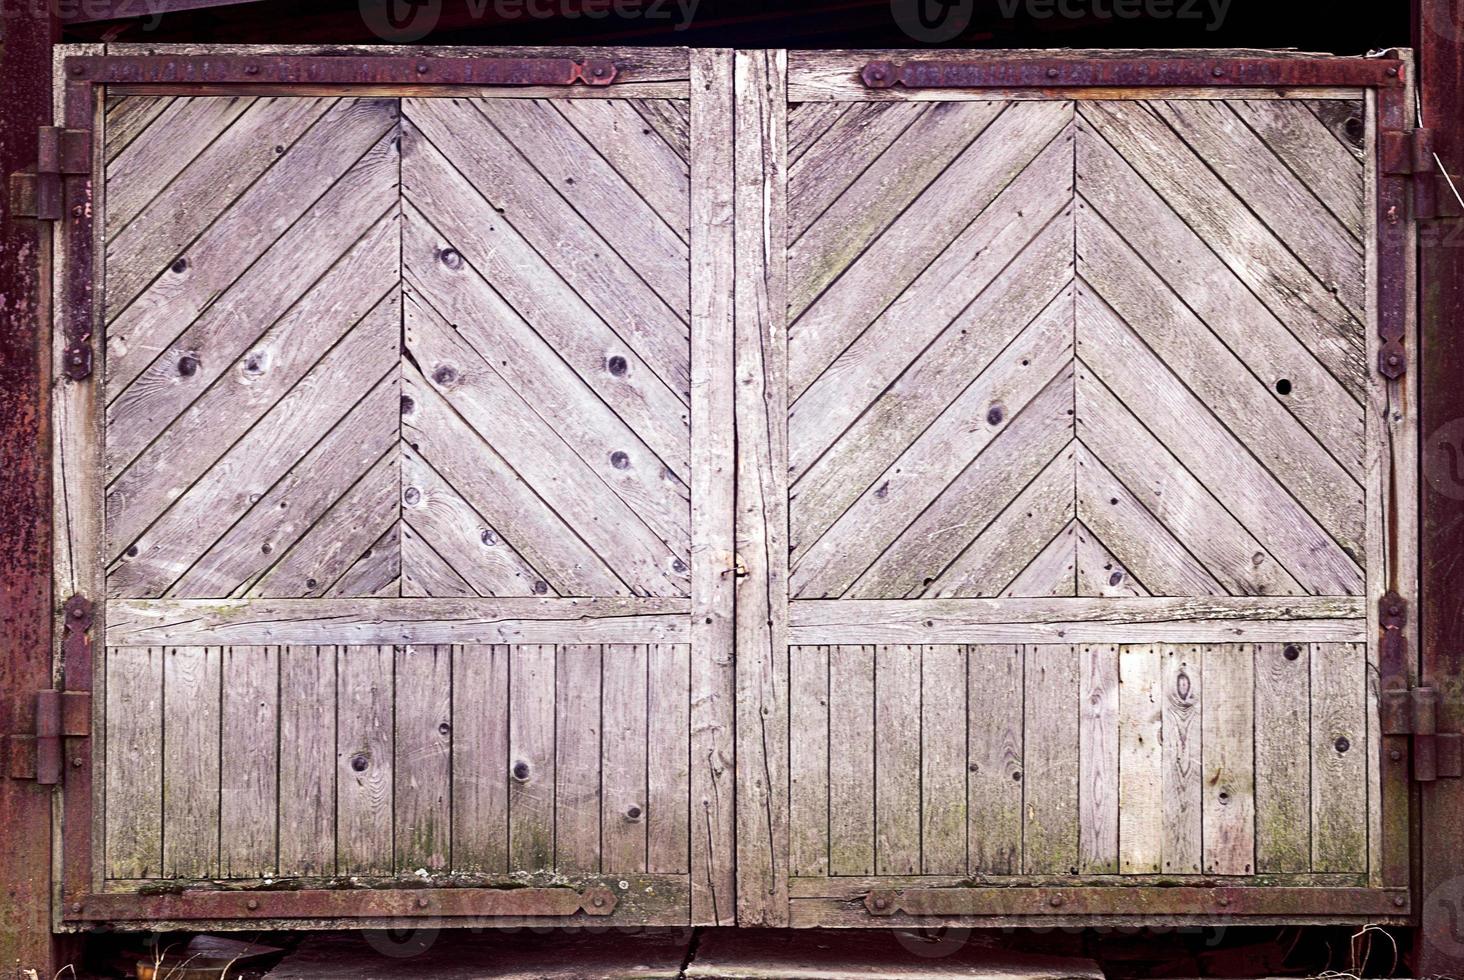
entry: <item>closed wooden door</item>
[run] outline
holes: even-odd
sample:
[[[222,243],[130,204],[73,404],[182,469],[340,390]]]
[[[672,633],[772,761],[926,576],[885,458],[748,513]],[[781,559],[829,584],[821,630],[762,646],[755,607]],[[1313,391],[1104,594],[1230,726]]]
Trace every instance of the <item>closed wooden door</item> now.
[[[98,669],[100,765],[95,885],[123,919],[267,917],[269,901],[239,899],[204,916],[197,893],[377,888],[477,888],[454,912],[461,922],[576,921],[590,914],[630,922],[731,921],[730,575],[730,422],[713,422],[715,389],[730,390],[731,325],[711,318],[712,285],[693,274],[715,264],[723,176],[692,122],[725,144],[732,78],[716,59],[700,59],[701,102],[693,109],[688,52],[617,52],[618,85],[310,92],[273,88],[106,89],[99,103],[99,318],[104,341],[96,378],[73,385],[78,423],[62,431],[75,564],[70,590],[106,596]],[[123,900],[162,887],[196,897],[151,914]],[[340,918],[351,904],[304,898],[285,917]],[[546,890],[539,908],[502,890],[505,884]],[[440,907],[425,896],[407,914]]]
[[[991,924],[1021,916],[1385,911],[1403,902],[1382,810],[1407,814],[1397,766],[1380,760],[1376,600],[1410,572],[1388,523],[1411,521],[1411,403],[1405,386],[1378,373],[1376,102],[1364,89],[1043,89],[1071,68],[1055,62],[1025,89],[991,79],[1021,75],[1021,58],[970,85],[881,84],[898,65],[832,52],[747,60],[740,82],[767,125],[760,156],[766,310],[739,329],[739,367],[763,386],[742,400],[739,433],[753,434],[740,477],[756,503],[739,509],[739,549],[757,565],[757,590],[739,592],[739,726],[757,720],[756,740],[741,740],[739,835],[745,916],[800,925]]]

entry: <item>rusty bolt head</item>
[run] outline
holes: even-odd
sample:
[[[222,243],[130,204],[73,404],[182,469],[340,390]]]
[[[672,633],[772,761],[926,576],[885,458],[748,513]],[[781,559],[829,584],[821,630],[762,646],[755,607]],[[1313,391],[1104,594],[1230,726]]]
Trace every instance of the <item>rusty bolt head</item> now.
[[[1390,750],[1389,757],[1391,761],[1397,762],[1401,761],[1403,757],[1401,751],[1397,749]]]
[[[603,66],[596,66],[593,70],[594,77],[603,77],[606,73],[606,68]]]
[[[1063,896],[1054,894],[1049,899],[1049,905],[1054,908],[1061,907],[1064,903]]]
[[[429,66],[426,62],[421,62],[416,65],[416,72],[419,74],[426,74],[429,70]]]
[[[1393,903],[1395,907],[1401,908],[1406,906],[1407,902],[1406,898],[1402,895],[1398,895],[1393,898]]]
[[[425,897],[419,897],[416,902],[417,908],[426,909],[429,905],[429,900]]]
[[[70,73],[73,75],[79,76],[83,74],[85,69],[83,65],[78,63],[76,64],[72,64],[70,68]]]
[[[246,904],[249,910],[256,910],[259,908],[259,904],[258,900],[254,899],[249,899]]]
[[[74,757],[71,761],[72,767],[80,769],[84,765],[83,760],[79,757]]]
[[[1397,77],[1399,74],[1399,69],[1396,67],[1390,67],[1385,71],[1389,77]]]
[[[882,896],[874,897],[873,903],[874,909],[883,911],[889,907],[888,899]]]
[[[1225,907],[1229,905],[1230,901],[1227,896],[1222,895],[1217,898],[1217,904],[1221,906],[1221,907]]]
[[[1051,67],[1047,69],[1047,76],[1050,78],[1055,78],[1059,77],[1060,73],[1059,69],[1055,67]]]
[[[80,913],[83,909],[83,904],[79,902],[74,903],[70,906],[72,913]]]
[[[592,898],[592,905],[597,908],[603,908],[606,903],[604,896],[597,894]]]
[[[1225,74],[1225,69],[1221,67],[1217,66],[1212,71],[1213,77],[1223,77]]]

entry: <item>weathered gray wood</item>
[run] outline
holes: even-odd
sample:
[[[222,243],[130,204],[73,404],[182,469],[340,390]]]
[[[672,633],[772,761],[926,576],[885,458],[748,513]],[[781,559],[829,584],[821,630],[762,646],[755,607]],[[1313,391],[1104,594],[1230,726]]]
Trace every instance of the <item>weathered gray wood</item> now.
[[[602,758],[602,712],[606,707],[602,686],[602,648],[597,645],[561,645],[555,650],[554,691],[548,724],[552,725],[553,749],[552,821],[553,835],[553,867],[560,873],[592,872],[599,868],[601,861],[602,772],[609,776],[608,758]]]
[[[1074,519],[1057,533],[1012,581],[1000,591],[1000,595],[1010,597],[1074,597],[1077,593],[1077,549],[1080,544],[1079,535],[1085,532]]]
[[[1249,645],[1211,646],[1204,651],[1203,678],[1204,695],[1201,702],[1203,753],[1203,818],[1204,870],[1210,874],[1250,875],[1255,867],[1254,752],[1254,707],[1253,654]]]
[[[1024,649],[1019,645],[967,646],[969,682],[968,691],[968,819],[969,871],[974,874],[1010,875],[1022,872],[1024,748]]]
[[[554,867],[555,750],[556,651],[553,646],[527,645],[513,647],[509,671],[509,716],[508,865],[510,872],[534,872]]]
[[[866,875],[875,873],[875,681],[876,659],[874,646],[832,646],[829,651],[829,875]]]
[[[508,746],[510,646],[460,646],[453,650],[452,717],[452,868],[463,873],[500,872],[507,871],[508,794],[509,772]]]
[[[1359,644],[1313,644],[1311,650],[1311,870],[1316,871],[1361,871],[1367,868],[1367,811],[1369,794],[1366,779],[1366,756],[1372,748],[1367,739],[1365,696],[1365,648]]]
[[[858,178],[924,113],[926,108],[908,103],[867,104],[813,107],[816,109],[838,109],[838,116],[802,154],[797,153],[790,116],[789,228],[790,242],[794,243],[838,198]]]
[[[1030,873],[1073,874],[1079,866],[1079,802],[1080,760],[1079,727],[1080,670],[1077,647],[1045,645],[1025,648],[1023,775],[1023,872]]]
[[[401,573],[399,524],[395,523],[379,538],[373,542],[326,592],[328,599],[344,596],[396,597],[401,594]]]
[[[789,799],[790,852],[788,873],[792,876],[819,876],[829,874],[829,849],[830,803],[829,766],[831,747],[829,730],[830,720],[830,648],[821,646],[791,648],[789,659],[790,734],[789,739],[790,794]]]
[[[790,105],[788,121],[790,167],[798,162],[816,140],[822,136],[845,111],[851,107],[849,103],[808,103]],[[143,107],[133,107],[136,112]]]
[[[735,914],[734,733],[736,679],[733,656],[735,575],[734,428],[725,422],[734,415],[734,307],[735,251],[733,214],[735,173],[733,156],[734,74],[732,51],[724,49],[697,49],[691,53],[692,99],[688,110],[698,135],[691,148],[691,371],[692,377],[691,420],[691,596],[691,921],[696,924],[727,925]]]
[[[1120,780],[1123,770],[1120,758],[1121,746],[1127,744],[1123,727],[1128,691],[1120,692],[1121,664],[1119,647],[1111,645],[1085,645],[1077,648],[1079,675],[1079,870],[1089,874],[1114,873],[1120,869],[1121,822],[1127,800]]]
[[[220,759],[219,874],[226,878],[259,878],[275,874],[278,848],[279,698],[280,665],[278,648],[267,646],[224,647],[221,671],[221,755]]]
[[[395,675],[393,819],[395,838],[395,871],[399,874],[416,874],[420,870],[439,872],[451,868],[452,839],[452,764],[455,716],[452,703],[453,649],[448,645],[433,646],[407,645],[395,649]]]
[[[163,740],[163,877],[205,878],[217,873],[219,856],[220,746],[220,690],[222,649],[215,647],[169,648],[164,653],[162,730]]]
[[[1172,739],[1184,733],[1168,733],[1165,728],[1161,649],[1156,645],[1120,646],[1118,653],[1119,690],[1118,695],[1119,788],[1118,801],[1118,870],[1124,874],[1158,873],[1163,865],[1165,833],[1164,757]]]
[[[1093,530],[1080,521],[1074,521],[1072,538],[1075,579],[1073,594],[1086,597],[1135,597],[1152,595],[1126,564],[1115,555]],[[1100,499],[1099,504],[1108,503],[1116,507],[1125,502],[1124,498],[1114,496],[1105,501]],[[1092,461],[1091,454],[1075,452],[1075,456],[1082,455],[1087,463]],[[1197,578],[1199,574],[1192,571],[1191,578]],[[1212,590],[1206,588],[1206,594],[1214,594]],[[1112,500],[1119,500],[1121,504],[1112,504]]]
[[[1255,646],[1256,855],[1256,871],[1261,874],[1311,871],[1311,651],[1310,643],[1268,643]]]
[[[402,593],[404,597],[468,597],[475,594],[474,590],[451,565],[420,536],[411,525],[404,522],[401,527]]]
[[[688,600],[675,598],[577,599],[384,599],[218,600],[114,600],[108,603],[108,644],[136,646],[154,642],[183,645],[205,642],[310,644],[333,640],[351,643],[466,643],[541,642],[557,637],[589,642],[676,642],[686,640]]]
[[[1203,800],[1205,795],[1202,739],[1204,735],[1202,713],[1205,654],[1204,648],[1188,645],[1164,645],[1162,649],[1161,677],[1163,749],[1162,760],[1163,826],[1162,835],[1162,872],[1174,874],[1198,874],[1203,867]]]
[[[612,100],[557,100],[551,103],[583,137],[646,201],[683,242],[689,242],[689,183],[688,162],[645,120],[631,103]],[[647,111],[654,115],[661,114],[654,108]]]
[[[924,874],[950,874],[963,872],[967,866],[967,754],[968,750],[967,651],[961,646],[928,646],[921,649],[920,702],[920,872]]]
[[[279,875],[334,875],[337,865],[336,811],[337,725],[337,648],[332,646],[288,645],[280,648]]]
[[[159,877],[163,868],[163,724],[164,649],[158,648],[109,649],[106,656],[106,762],[105,779],[106,805],[105,877],[133,879]]]
[[[875,868],[878,874],[905,875],[921,873],[921,647],[883,645],[876,647],[874,689]]]
[[[691,869],[692,826],[691,785],[692,760],[689,751],[688,733],[695,737],[690,721],[692,708],[690,683],[693,646],[685,644],[655,644],[648,647],[647,796],[647,870],[654,874],[688,874]]]
[[[787,924],[787,651],[786,380],[786,53],[781,51],[737,51],[734,66],[736,127],[734,220],[736,231],[735,352],[738,509],[736,523],[736,549],[746,576],[739,578],[736,603],[737,749],[736,810],[737,924],[775,927]]]
[[[109,164],[121,153],[163,112],[169,108],[175,100],[171,95],[139,96],[111,96],[106,101],[105,126],[105,158]]]
[[[662,760],[649,758],[648,741],[652,721],[649,715],[649,649],[645,646],[610,645],[604,648],[601,708],[603,717],[600,778],[602,793],[599,820],[601,868],[605,873],[647,871],[651,804],[648,793],[649,764],[662,765]]]
[[[398,704],[394,650],[391,646],[340,647],[337,657],[338,695],[335,738],[336,840],[338,873],[352,875],[391,875],[394,871],[394,785],[398,763],[395,750],[394,721]]]

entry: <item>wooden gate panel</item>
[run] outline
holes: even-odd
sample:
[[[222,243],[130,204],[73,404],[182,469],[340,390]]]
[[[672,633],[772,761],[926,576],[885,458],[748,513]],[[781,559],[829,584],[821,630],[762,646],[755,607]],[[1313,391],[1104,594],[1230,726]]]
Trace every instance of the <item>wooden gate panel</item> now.
[[[106,876],[121,886],[162,879],[187,881],[521,873],[686,875],[689,871],[690,648],[683,644],[458,646],[114,647],[107,650],[108,727]]]

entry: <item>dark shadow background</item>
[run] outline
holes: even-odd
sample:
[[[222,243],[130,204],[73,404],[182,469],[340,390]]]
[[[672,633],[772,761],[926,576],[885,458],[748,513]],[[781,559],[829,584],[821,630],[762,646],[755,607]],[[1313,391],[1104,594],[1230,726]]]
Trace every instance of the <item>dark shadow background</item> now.
[[[1170,48],[1265,47],[1348,54],[1410,43],[1410,4],[1402,0],[1020,0],[322,0],[306,3],[283,0],[257,0],[154,17],[137,17],[73,24],[66,31],[67,40],[245,43],[371,43],[387,40],[367,26],[367,20],[402,26],[400,40],[433,44],[562,44],[589,43],[767,47],[1015,47]],[[147,0],[109,0],[108,6],[129,12],[146,10]],[[917,26],[915,38],[898,24],[896,16]],[[683,10],[695,4],[688,26]],[[921,16],[936,28],[919,28]]]

